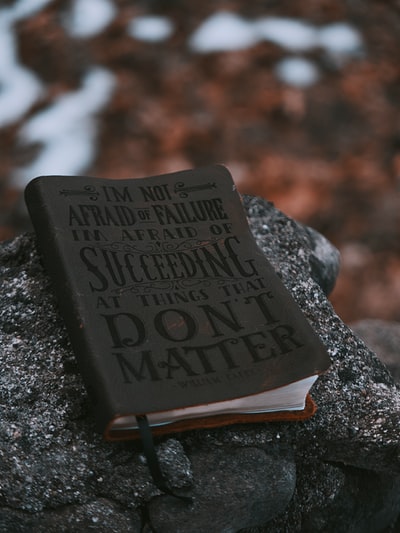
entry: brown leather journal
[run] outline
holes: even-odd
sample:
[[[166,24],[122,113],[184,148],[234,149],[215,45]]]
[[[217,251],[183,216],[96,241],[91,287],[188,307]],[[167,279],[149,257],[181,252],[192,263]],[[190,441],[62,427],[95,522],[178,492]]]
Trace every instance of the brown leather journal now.
[[[133,438],[138,434],[137,417],[146,416],[154,434],[240,422],[283,419],[298,420],[312,415],[315,408],[308,393],[314,381],[331,364],[325,348],[252,236],[240,198],[228,170],[220,165],[140,179],[116,180],[86,177],[46,176],[34,179],[27,185],[25,196],[45,265],[51,277],[76,357],[93,404],[99,430],[110,440]]]

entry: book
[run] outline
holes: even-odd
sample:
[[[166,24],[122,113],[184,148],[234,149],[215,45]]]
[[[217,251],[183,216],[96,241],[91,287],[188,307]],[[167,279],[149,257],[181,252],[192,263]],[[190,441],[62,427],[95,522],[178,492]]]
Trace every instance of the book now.
[[[240,196],[227,169],[218,165],[139,179],[118,180],[77,176],[44,176],[33,179],[26,188],[25,197],[45,267],[49,273],[77,360],[93,405],[98,427],[107,440],[136,438],[141,417],[145,416],[154,434],[204,427],[267,420],[300,420],[311,416],[316,409],[309,392],[316,378],[329,367],[330,360],[323,344],[257,244],[250,230]]]

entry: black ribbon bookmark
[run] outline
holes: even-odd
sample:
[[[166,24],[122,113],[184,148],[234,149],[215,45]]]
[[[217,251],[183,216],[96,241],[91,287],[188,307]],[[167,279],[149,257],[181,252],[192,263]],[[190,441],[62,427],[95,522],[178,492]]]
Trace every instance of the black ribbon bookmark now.
[[[156,486],[163,492],[179,499],[187,503],[193,503],[193,498],[186,496],[177,494],[170,489],[160,467],[154,444],[153,436],[146,415],[136,415],[136,418],[142,441],[143,449],[151,475]]]

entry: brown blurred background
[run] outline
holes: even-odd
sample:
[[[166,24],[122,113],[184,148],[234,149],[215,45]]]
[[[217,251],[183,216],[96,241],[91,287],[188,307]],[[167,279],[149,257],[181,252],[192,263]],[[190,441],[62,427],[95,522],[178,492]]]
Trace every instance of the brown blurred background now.
[[[29,227],[20,194],[26,182],[39,174],[83,174],[101,177],[134,178],[215,163],[227,164],[241,191],[265,197],[290,216],[317,229],[340,249],[342,260],[341,272],[331,300],[342,319],[348,322],[367,317],[400,321],[400,3],[396,1],[327,0],[211,1],[49,0],[39,2],[4,0],[0,12],[0,172],[0,240],[9,239]],[[199,29],[212,20],[221,23],[220,32],[209,25],[202,42]],[[293,60],[291,73],[282,75],[283,67]]]

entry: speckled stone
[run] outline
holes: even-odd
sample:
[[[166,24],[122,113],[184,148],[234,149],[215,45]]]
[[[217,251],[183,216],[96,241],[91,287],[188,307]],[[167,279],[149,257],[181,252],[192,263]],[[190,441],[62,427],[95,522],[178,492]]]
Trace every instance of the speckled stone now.
[[[32,235],[26,234],[0,246],[0,269],[2,284],[0,299],[0,410],[0,532],[75,531],[139,531],[144,530],[184,532],[203,531],[210,533],[245,531],[291,532],[348,531],[374,533],[391,527],[400,512],[399,476],[400,472],[400,394],[390,374],[375,355],[336,315],[325,295],[333,284],[338,262],[337,253],[325,242],[323,254],[308,230],[284,215],[267,202],[258,198],[246,197],[244,201],[252,230],[259,244],[325,344],[332,359],[332,367],[313,387],[312,394],[318,405],[318,411],[312,419],[301,423],[270,423],[205,430],[200,429],[157,441],[157,448],[162,469],[174,489],[193,496],[193,506],[177,512],[177,506],[184,504],[160,493],[153,483],[138,443],[106,443],[94,430],[92,413],[48,279],[42,268]],[[187,515],[191,517],[192,530],[188,525]]]
[[[351,324],[351,328],[375,352],[388,369],[398,384],[400,384],[400,323],[396,322],[392,322],[374,319],[365,319]]]
[[[292,498],[296,482],[296,466],[293,458],[284,454],[272,454],[255,447],[237,448],[229,445],[214,449],[211,454],[207,449],[193,450],[190,456],[195,482],[191,491],[193,498],[193,505],[189,506],[170,496],[164,496],[152,500],[149,504],[149,514],[151,523],[158,533],[175,533],[234,532],[246,527],[255,526],[268,522],[271,518],[283,512]]]

